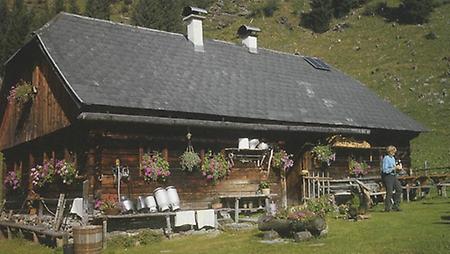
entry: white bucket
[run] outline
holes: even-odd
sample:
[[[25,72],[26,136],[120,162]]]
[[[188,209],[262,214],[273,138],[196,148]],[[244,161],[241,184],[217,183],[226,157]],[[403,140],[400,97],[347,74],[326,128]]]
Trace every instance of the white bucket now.
[[[239,138],[239,142],[238,147],[240,149],[249,149],[249,139],[247,138]]]
[[[145,207],[151,212],[157,212],[157,206],[154,196],[147,196],[147,198],[146,196],[144,200],[145,202]]]
[[[154,194],[159,210],[160,211],[164,212],[169,210],[169,199],[167,193],[167,192],[163,187],[162,189],[161,187],[154,190]]]
[[[256,149],[257,145],[259,144],[259,140],[257,139],[251,139],[249,142],[249,148],[252,149]]]
[[[259,149],[264,150],[269,148],[268,144],[263,142],[262,142],[256,147]]]
[[[180,209],[180,201],[176,188],[173,186],[168,186],[166,189],[168,196],[170,206],[172,211],[175,211]]]

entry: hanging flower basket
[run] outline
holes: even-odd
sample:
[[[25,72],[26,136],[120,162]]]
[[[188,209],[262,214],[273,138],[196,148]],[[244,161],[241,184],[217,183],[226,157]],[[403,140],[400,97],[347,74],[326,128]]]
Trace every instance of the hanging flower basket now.
[[[78,172],[76,168],[75,167],[74,163],[66,161],[67,160],[61,160],[56,162],[55,167],[55,174],[60,176],[58,177],[60,177],[63,184],[67,185],[71,185],[75,180],[78,174]]]
[[[199,167],[201,161],[200,157],[197,153],[192,150],[187,149],[180,157],[180,162],[181,170],[184,171],[191,172],[198,168],[198,165]]]
[[[284,177],[288,170],[293,167],[294,162],[292,159],[292,154],[288,154],[286,151],[281,149],[273,154],[272,163],[273,168],[280,170],[281,175]]]
[[[18,106],[22,106],[26,104],[32,100],[37,92],[37,88],[30,83],[21,79],[16,85],[12,87],[8,96],[8,100],[10,104],[17,104]]]
[[[336,160],[336,155],[332,150],[330,145],[318,145],[313,148],[311,152],[314,160],[316,164],[318,164],[319,167],[323,166],[327,167],[331,165],[331,162]]]

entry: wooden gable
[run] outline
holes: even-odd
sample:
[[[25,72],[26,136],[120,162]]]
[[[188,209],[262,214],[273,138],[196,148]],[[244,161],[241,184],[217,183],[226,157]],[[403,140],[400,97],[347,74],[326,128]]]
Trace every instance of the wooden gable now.
[[[0,148],[3,149],[12,147],[16,145],[30,141],[68,126],[70,125],[70,121],[57,99],[64,96],[59,96],[57,89],[50,89],[56,85],[50,86],[51,82],[59,82],[55,78],[51,70],[44,65],[38,65],[32,69],[32,85],[36,86],[37,92],[32,101],[26,105],[20,106],[15,103],[7,103],[0,126]]]

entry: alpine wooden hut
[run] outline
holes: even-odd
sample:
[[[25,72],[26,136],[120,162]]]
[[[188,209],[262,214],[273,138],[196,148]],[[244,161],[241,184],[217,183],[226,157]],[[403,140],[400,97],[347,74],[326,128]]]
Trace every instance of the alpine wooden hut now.
[[[325,143],[328,137],[335,135],[369,142],[371,149],[335,148],[337,159],[330,166],[329,171],[337,177],[346,176],[349,156],[369,161],[374,166],[378,165],[381,148],[391,144],[398,146],[405,166],[409,165],[410,141],[424,131],[424,127],[396,109],[357,81],[318,59],[261,48],[257,46],[257,28],[242,26],[239,32],[243,45],[208,39],[203,40],[202,23],[204,11],[194,8],[186,8],[184,13],[187,26],[187,34],[172,33],[69,14],[61,13],[33,34],[32,38],[5,63],[5,74],[0,93],[0,148],[6,159],[6,171],[13,170],[22,172],[22,184],[31,193],[30,168],[51,159],[66,159],[74,162],[81,178],[89,180],[89,192],[92,198],[100,192],[103,196],[117,194],[112,169],[117,158],[130,169],[130,179],[122,183],[121,192],[132,197],[150,193],[158,186],[176,185],[183,207],[207,207],[214,197],[230,194],[256,192],[261,180],[269,180],[277,202],[284,196],[291,203],[298,202],[301,194],[301,170],[314,170],[310,152],[312,144]],[[192,133],[192,147],[203,156],[209,150],[216,152],[234,151],[236,163],[226,178],[214,185],[209,182],[198,172],[186,173],[179,170],[179,157],[187,147],[186,133]],[[281,188],[279,171],[268,168],[268,159],[257,165],[264,156],[262,151],[232,150],[238,147],[238,138],[261,139],[272,147],[280,147],[293,154],[294,166],[287,174],[287,193]],[[172,174],[165,183],[145,183],[140,168],[143,154],[157,150],[169,161]],[[11,88],[21,82],[27,82],[33,86],[32,100],[23,105],[8,102]],[[71,196],[80,196],[83,188],[78,183],[70,186],[53,184],[41,196],[56,197],[58,193],[65,191]]]

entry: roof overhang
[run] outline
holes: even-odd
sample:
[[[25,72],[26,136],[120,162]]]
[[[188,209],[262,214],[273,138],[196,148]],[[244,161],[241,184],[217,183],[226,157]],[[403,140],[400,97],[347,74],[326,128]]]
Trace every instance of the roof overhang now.
[[[330,126],[319,126],[297,125],[272,124],[260,123],[249,123],[225,121],[218,121],[194,119],[174,118],[136,115],[89,112],[83,112],[76,118],[81,121],[112,122],[135,123],[176,126],[205,127],[223,129],[235,129],[261,131],[276,131],[299,132],[339,133],[346,134],[357,134],[368,135],[371,133],[371,129],[359,128],[336,127]]]

